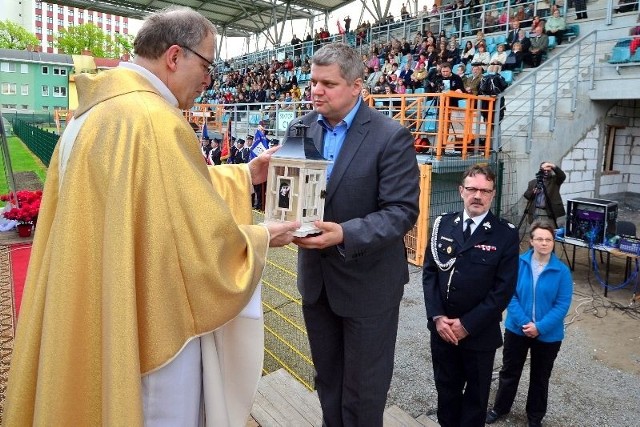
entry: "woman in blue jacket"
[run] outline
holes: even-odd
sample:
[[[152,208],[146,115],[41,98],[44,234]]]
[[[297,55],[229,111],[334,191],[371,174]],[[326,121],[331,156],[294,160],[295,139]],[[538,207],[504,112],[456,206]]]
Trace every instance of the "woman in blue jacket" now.
[[[515,398],[527,353],[531,350],[530,382],[527,397],[526,409],[529,426],[539,426],[546,413],[549,381],[554,362],[564,336],[564,320],[571,303],[573,287],[572,276],[567,266],[553,253],[554,243],[554,227],[547,219],[536,219],[530,226],[530,241],[532,248],[520,256],[518,280],[516,291],[507,309],[503,355],[503,366],[499,375],[499,385],[493,408],[487,412],[486,422],[490,424],[509,412]]]

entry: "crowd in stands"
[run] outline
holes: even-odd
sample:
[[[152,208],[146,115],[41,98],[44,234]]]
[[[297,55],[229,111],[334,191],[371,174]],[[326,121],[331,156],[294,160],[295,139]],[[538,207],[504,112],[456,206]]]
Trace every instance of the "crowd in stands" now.
[[[365,20],[352,30],[350,16],[344,18],[344,28],[338,20],[338,40],[346,40],[349,35],[353,44],[368,47],[369,53],[363,56],[366,86],[371,93],[377,94],[419,91],[432,92],[437,89],[441,66],[446,62],[455,73],[467,77],[473,74],[473,65],[481,65],[482,72],[519,71],[525,66],[537,67],[545,58],[550,36],[554,36],[556,45],[562,43],[567,24],[556,1],[543,0],[537,3],[515,0],[509,8],[498,9],[495,4],[485,6],[478,0],[455,0],[448,5],[428,10],[426,6],[413,18],[403,3],[398,21],[390,14],[384,19],[372,24]],[[283,109],[294,109],[299,101],[310,101],[310,91],[308,86],[303,89],[310,73],[309,52],[307,46],[311,43],[314,49],[325,43],[336,40],[336,35],[331,35],[327,28],[319,28],[314,35],[307,34],[304,41],[294,35],[291,41],[292,52],[282,60],[274,60],[226,70],[218,74],[206,92],[195,102],[214,104],[243,104],[276,103]],[[412,40],[394,39],[384,42],[370,42],[371,29],[401,22],[416,19],[423,24]],[[435,34],[429,30],[435,19],[444,20],[448,15],[457,30],[464,22],[465,28],[483,28],[461,46],[456,36],[460,31],[450,33],[448,38],[445,31]],[[500,33],[494,37],[486,34],[499,29]]]

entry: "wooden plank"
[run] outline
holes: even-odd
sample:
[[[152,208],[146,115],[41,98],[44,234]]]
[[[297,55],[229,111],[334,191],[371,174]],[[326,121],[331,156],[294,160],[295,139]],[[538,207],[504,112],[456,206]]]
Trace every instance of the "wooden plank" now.
[[[422,427],[416,420],[398,406],[394,405],[385,409],[384,415],[383,422],[384,427]]]
[[[439,427],[439,424],[428,417],[424,414],[422,414],[415,420],[418,422],[423,426],[428,427]]]
[[[266,381],[288,402],[312,425],[322,425],[322,412],[319,400],[317,394],[309,390],[303,385],[289,374],[286,370],[281,368],[277,371],[263,378]]]
[[[252,411],[252,415],[262,427],[278,427],[282,426],[301,427],[312,427],[312,424],[301,415],[294,406],[286,400],[274,385],[272,380],[263,377],[260,381],[258,389],[258,395],[262,398],[258,403],[258,397],[255,402],[259,404],[257,408],[255,403]],[[265,412],[260,412],[261,408]]]

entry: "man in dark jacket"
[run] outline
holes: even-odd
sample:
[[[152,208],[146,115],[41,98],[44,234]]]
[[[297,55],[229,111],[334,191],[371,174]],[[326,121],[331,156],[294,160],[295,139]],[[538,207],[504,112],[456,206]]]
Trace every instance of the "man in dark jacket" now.
[[[533,202],[528,211],[528,219],[530,224],[535,219],[539,217],[547,217],[555,221],[556,227],[564,225],[566,212],[560,193],[560,187],[566,179],[566,175],[561,168],[550,162],[543,162],[535,179],[529,181],[527,189],[523,196],[528,200]]]
[[[438,395],[437,418],[442,427],[484,426],[486,409],[484,405],[488,403],[495,351],[503,344],[499,321],[514,292],[517,279],[519,256],[518,234],[514,225],[493,215],[490,208],[495,192],[496,178],[494,172],[486,166],[474,165],[465,171],[459,190],[464,204],[464,211],[439,216],[434,222],[433,236],[426,252],[423,273],[423,285],[430,337],[435,383]]]

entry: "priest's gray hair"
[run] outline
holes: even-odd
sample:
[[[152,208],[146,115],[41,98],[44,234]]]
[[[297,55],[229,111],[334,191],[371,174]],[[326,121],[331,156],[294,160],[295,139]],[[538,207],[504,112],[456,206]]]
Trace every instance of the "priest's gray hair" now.
[[[172,6],[148,15],[133,42],[135,55],[149,59],[158,59],[172,44],[193,49],[197,46],[210,34],[214,34],[214,47],[217,31],[212,22],[197,12],[187,7]]]
[[[322,66],[329,66],[335,64],[339,66],[342,77],[351,85],[358,78],[362,79],[364,75],[364,67],[361,57],[358,52],[345,43],[331,43],[325,45],[316,52],[311,59],[311,64]]]

